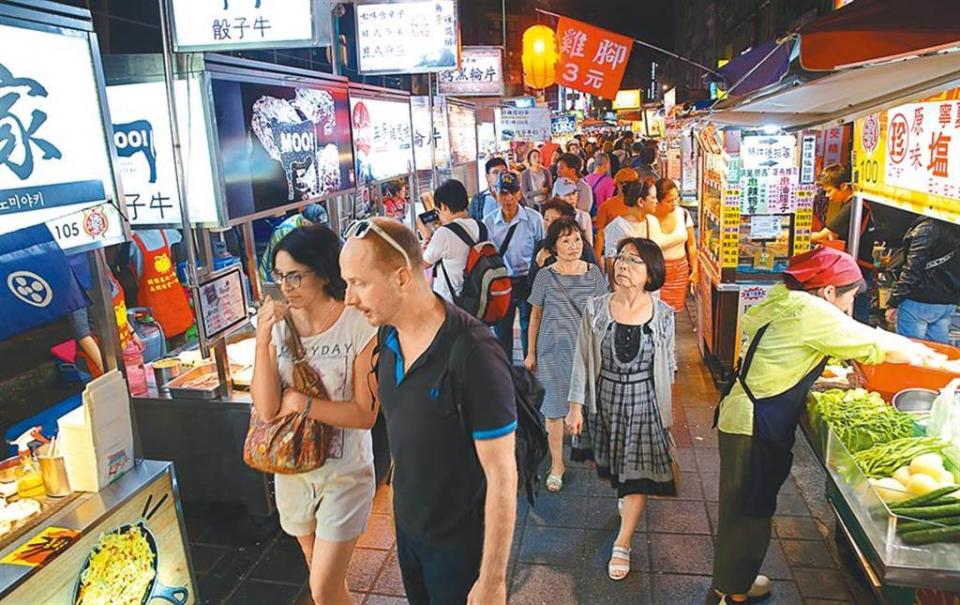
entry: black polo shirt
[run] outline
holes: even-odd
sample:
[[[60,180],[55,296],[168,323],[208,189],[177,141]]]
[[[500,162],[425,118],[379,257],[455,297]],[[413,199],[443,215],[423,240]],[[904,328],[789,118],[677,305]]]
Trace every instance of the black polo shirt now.
[[[473,440],[493,439],[513,432],[518,424],[511,369],[501,345],[491,330],[462,310],[445,301],[446,319],[431,344],[406,373],[396,329],[390,326],[381,328],[378,368],[379,396],[386,424],[390,449],[395,465],[393,486],[396,523],[409,536],[434,546],[456,546],[474,543],[482,537],[486,483]],[[460,359],[452,359],[454,344],[458,338],[464,339],[459,343]]]

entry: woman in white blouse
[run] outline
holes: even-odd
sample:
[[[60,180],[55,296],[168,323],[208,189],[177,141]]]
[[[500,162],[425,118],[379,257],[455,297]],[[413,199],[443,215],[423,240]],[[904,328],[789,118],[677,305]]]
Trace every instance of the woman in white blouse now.
[[[672,179],[662,178],[656,182],[656,191],[657,203],[652,217],[648,217],[649,233],[648,237],[658,243],[663,253],[666,265],[666,278],[660,294],[662,300],[678,311],[684,310],[689,284],[697,280],[697,248],[693,222],[688,212],[678,205],[679,191]]]

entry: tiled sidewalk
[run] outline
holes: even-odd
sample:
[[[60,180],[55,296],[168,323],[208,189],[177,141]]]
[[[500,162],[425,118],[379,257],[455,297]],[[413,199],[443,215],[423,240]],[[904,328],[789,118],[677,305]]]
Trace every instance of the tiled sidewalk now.
[[[517,605],[618,604],[700,605],[710,585],[713,539],[716,529],[719,460],[715,433],[710,427],[717,393],[698,353],[694,333],[686,315],[678,316],[679,369],[674,401],[676,425],[673,432],[678,445],[682,478],[679,498],[651,498],[644,519],[634,536],[631,575],[620,583],[606,577],[606,567],[619,518],[614,491],[586,465],[569,464],[561,494],[542,492],[533,510],[521,498],[509,572],[510,602]],[[833,518],[823,498],[824,475],[802,438],[797,441],[795,469],[780,497],[774,537],[762,572],[774,579],[772,605],[872,605],[876,602],[837,552],[833,539]],[[305,586],[306,570],[296,542],[275,532],[260,543],[242,544],[239,537],[220,545],[231,526],[230,518],[221,513],[212,522],[208,514],[187,518],[190,529],[203,525],[206,529],[190,535],[202,595],[208,603],[310,603]],[[389,487],[379,489],[367,531],[358,544],[347,578],[356,604],[398,605],[406,602],[396,562]]]

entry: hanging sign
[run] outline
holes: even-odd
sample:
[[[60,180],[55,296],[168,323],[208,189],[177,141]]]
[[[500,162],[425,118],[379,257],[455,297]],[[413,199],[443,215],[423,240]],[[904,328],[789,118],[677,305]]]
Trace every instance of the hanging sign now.
[[[398,2],[357,2],[355,8],[357,51],[360,72],[365,74],[378,73],[418,73],[439,72],[458,69],[459,41],[459,32],[456,0],[417,0]]]
[[[223,177],[229,219],[236,219],[300,204],[352,187],[354,180],[348,96],[346,86],[338,82],[289,82],[262,83],[215,78],[212,82],[213,101],[217,131],[216,136]]]
[[[769,168],[793,168],[795,164],[796,141],[792,135],[772,136],[763,135],[759,136],[744,136],[742,140],[741,157],[742,167],[746,169]]]
[[[550,140],[551,136],[551,119],[549,107],[537,107],[526,109],[504,107],[501,111],[501,140],[508,141],[514,140],[521,141],[532,141],[537,142]]]
[[[617,91],[615,99],[613,101],[612,108],[615,110],[623,110],[640,109],[642,106],[642,96],[641,91],[637,89],[631,90],[621,90]]]
[[[800,184],[811,184],[815,182],[816,168],[816,154],[817,136],[814,132],[803,133],[801,141]]]
[[[577,119],[575,114],[569,113],[557,115],[551,117],[551,132],[554,134],[571,133],[576,132]]]
[[[350,97],[352,129],[357,180],[359,184],[371,183],[401,176],[414,171],[414,159],[409,105],[407,101]]]
[[[6,25],[0,25],[0,140],[0,234],[46,222],[57,241],[64,249],[116,243],[125,239],[120,214],[115,205],[117,198],[101,99],[101,83],[94,66],[90,39],[84,35],[68,35]]]
[[[329,13],[322,9],[331,9],[329,2],[312,0],[164,0],[169,2],[172,15],[174,48],[177,52],[224,51],[262,48],[329,46],[331,42]]]
[[[560,53],[560,59],[557,64],[557,82],[565,87],[571,88],[607,99],[614,99],[620,86],[631,53],[633,42],[631,38],[565,17],[559,17],[557,29],[557,37]]]
[[[108,86],[107,93],[113,125],[115,146],[128,216],[132,225],[181,225],[181,208],[174,166],[174,158],[166,90],[163,82],[140,83]],[[203,107],[205,99],[198,79],[176,81],[175,86],[190,219],[193,224],[217,224],[219,220],[216,201],[209,144],[207,140]]]
[[[502,61],[502,49],[498,47],[478,47],[463,47],[461,55],[461,64],[459,69],[440,72],[438,76],[438,90],[441,95],[460,96],[502,96],[504,92],[504,81]]]
[[[960,89],[955,89],[922,102],[903,105],[856,120],[854,132],[854,180],[867,199],[892,204],[913,212],[952,222],[960,222],[960,113]]]
[[[440,98],[435,98],[433,110],[433,137],[436,147],[435,152],[431,150],[431,130],[429,100],[427,96],[415,96],[410,98],[413,117],[413,138],[416,170],[430,170],[434,165],[434,156],[437,167],[446,166],[449,162],[449,146],[447,138],[447,126]]]
[[[478,154],[476,116],[473,108],[455,103],[447,103],[447,116],[451,161],[454,166],[476,161]]]

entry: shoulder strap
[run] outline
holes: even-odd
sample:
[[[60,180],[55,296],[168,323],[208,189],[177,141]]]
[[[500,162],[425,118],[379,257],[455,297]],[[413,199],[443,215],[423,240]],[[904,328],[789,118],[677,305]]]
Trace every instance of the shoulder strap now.
[[[448,273],[442,260],[438,263],[442,272],[452,300],[456,301],[458,297],[450,279]]]
[[[567,290],[563,285],[557,274],[557,272],[547,267],[542,268],[550,273],[554,281],[560,289],[563,296],[571,305],[577,314],[578,318],[582,318],[582,311],[576,304],[570,296]],[[589,272],[589,265],[588,270]]]
[[[516,223],[510,227],[504,240],[500,248],[499,253],[502,258],[505,254],[516,230],[520,223]]]
[[[751,390],[746,383],[746,379],[755,354],[759,344],[770,324],[766,323],[756,333],[751,341],[746,354],[742,363],[736,372],[736,379],[741,385],[751,402],[756,403],[756,399]]]
[[[452,222],[444,226],[444,227],[449,229],[456,235],[469,247],[473,247],[477,242],[472,241],[465,229],[460,225],[454,222]]]
[[[289,313],[284,314],[284,320],[287,331],[287,337],[286,335],[287,344],[294,356],[294,361],[301,361],[305,359],[306,353],[297,330]]]

